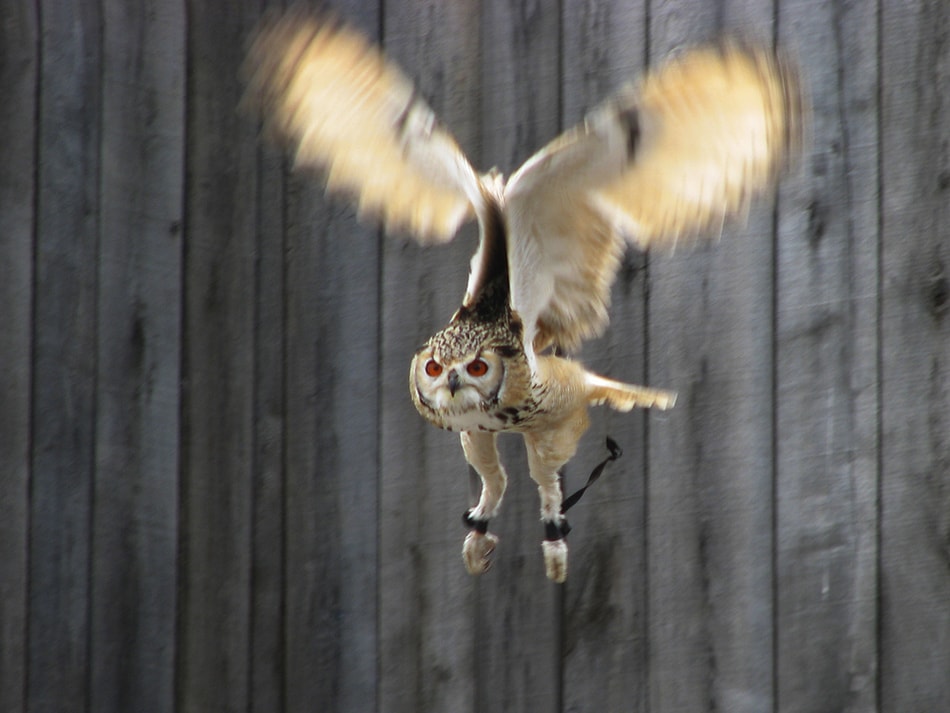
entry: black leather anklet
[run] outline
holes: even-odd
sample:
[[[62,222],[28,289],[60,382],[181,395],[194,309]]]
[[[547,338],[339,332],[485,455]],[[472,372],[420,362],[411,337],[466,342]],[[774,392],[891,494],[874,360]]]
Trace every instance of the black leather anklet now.
[[[487,533],[489,520],[481,520],[473,518],[471,514],[472,510],[466,510],[462,517],[463,522],[468,528],[483,535]]]
[[[544,521],[545,532],[544,541],[555,541],[563,539],[567,536],[572,529],[566,519],[562,519],[560,522]]]

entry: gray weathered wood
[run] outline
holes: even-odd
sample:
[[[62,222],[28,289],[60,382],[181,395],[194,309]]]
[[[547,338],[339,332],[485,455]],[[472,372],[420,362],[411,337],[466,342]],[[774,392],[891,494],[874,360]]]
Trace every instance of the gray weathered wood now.
[[[285,692],[292,684],[285,685],[285,644],[286,640],[285,591],[286,554],[285,541],[287,495],[285,474],[287,382],[286,378],[285,297],[286,292],[284,159],[275,148],[265,146],[258,171],[257,218],[258,257],[254,285],[257,296],[255,308],[254,446],[253,450],[251,574],[250,685],[249,712],[268,713],[284,710]]]
[[[175,3],[153,2],[129,8],[110,2],[104,4],[103,34],[102,139],[98,299],[98,367],[96,379],[96,448],[91,575],[91,666],[90,709],[101,713],[134,711],[172,712],[175,706],[174,681],[178,510],[181,250],[184,143],[184,6]]]
[[[350,210],[327,209],[316,182],[295,186],[290,202],[288,287],[292,294],[287,331],[288,356],[287,425],[287,640],[288,706],[296,710],[317,699],[340,711],[372,710],[376,700],[376,609],[378,374],[377,341],[378,243],[375,231],[358,226]]]
[[[96,298],[99,176],[99,106],[101,75],[100,8],[91,1],[45,5],[39,16],[43,50],[39,70],[38,146],[36,184],[35,297],[33,319],[32,469],[30,491],[28,659],[27,706],[32,713],[69,713],[87,710],[91,661],[89,646],[90,544],[91,500],[94,472],[94,408],[96,397]]]
[[[28,585],[27,572],[30,460],[33,258],[35,210],[36,129],[34,123],[38,98],[37,78],[39,65],[38,20],[33,2],[10,2],[0,7],[0,83],[6,100],[0,106],[0,140],[4,146],[4,159],[0,163],[0,304],[4,305],[4,325],[0,332],[0,408],[0,711],[23,711],[26,665]]]
[[[568,493],[581,485],[595,463],[605,457],[604,438],[608,434],[620,443],[625,455],[609,467],[604,477],[568,515],[573,531],[570,537],[570,574],[565,589],[562,649],[562,710],[646,711],[646,580],[642,575],[646,561],[646,503],[644,489],[646,474],[645,417],[642,412],[620,414],[604,409],[591,410],[591,427],[572,462],[565,469],[564,487]],[[624,83],[633,81],[643,68],[647,49],[646,7],[643,2],[616,4],[572,1],[564,4],[561,57],[563,125],[570,126]],[[629,382],[644,383],[646,376],[645,303],[646,274],[644,254],[630,250],[624,258],[612,296],[611,323],[604,337],[585,345],[581,358],[589,369]]]
[[[648,503],[649,644],[651,655],[649,702],[652,710],[697,710],[766,711],[772,704],[772,409],[772,229],[768,196],[754,204],[747,222],[727,223],[720,241],[674,257],[651,253],[649,271],[649,376],[652,384],[677,390],[680,398],[668,418],[650,420]],[[733,32],[769,41],[772,10],[769,3],[732,2],[700,5],[690,2],[666,2],[651,8],[650,58],[654,63],[676,48]]]
[[[950,139],[946,108],[950,105],[947,34],[950,25],[950,10],[946,3],[924,1],[894,5],[882,2],[881,35],[882,242],[880,350],[881,378],[880,603],[881,654],[878,685],[881,695],[879,710],[889,713],[940,710],[950,706],[950,468],[950,234],[946,148]]]
[[[875,3],[817,6],[807,2],[780,3],[779,27],[783,41],[807,58],[814,109],[811,138],[800,166],[787,180],[782,193],[777,255],[776,336],[776,637],[777,702],[781,710],[874,710],[876,702],[876,543],[878,368],[876,348],[878,236],[878,131],[875,101],[878,77]]]
[[[461,563],[461,545],[465,533],[459,518],[466,504],[468,473],[456,434],[443,433],[422,421],[408,397],[408,369],[412,355],[428,336],[447,323],[464,293],[468,259],[475,246],[469,231],[448,246],[425,249],[390,236],[383,243],[381,270],[379,401],[380,424],[379,445],[379,709],[396,713],[421,710],[474,711],[476,658],[486,655],[476,649],[474,595],[476,587]],[[477,10],[475,3],[421,1],[384,3],[383,43],[391,57],[402,65],[467,152],[476,144],[479,70]]]
[[[255,327],[255,283],[257,248],[257,138],[254,125],[235,111],[242,91],[236,77],[243,55],[242,47],[258,15],[257,2],[229,3],[227,13],[205,2],[188,2],[187,178],[184,284],[182,450],[181,497],[181,585],[179,606],[178,705],[181,711],[229,711],[244,708],[249,697],[250,671],[251,553],[253,510]]]

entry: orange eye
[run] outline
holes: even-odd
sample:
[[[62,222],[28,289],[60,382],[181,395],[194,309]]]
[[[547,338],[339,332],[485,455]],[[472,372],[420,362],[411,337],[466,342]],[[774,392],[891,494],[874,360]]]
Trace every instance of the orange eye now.
[[[489,367],[487,363],[481,359],[476,359],[467,365],[466,369],[469,375],[476,377],[484,376],[489,371]]]
[[[426,374],[431,377],[437,377],[443,372],[443,367],[433,359],[430,359],[426,364],[424,368]]]

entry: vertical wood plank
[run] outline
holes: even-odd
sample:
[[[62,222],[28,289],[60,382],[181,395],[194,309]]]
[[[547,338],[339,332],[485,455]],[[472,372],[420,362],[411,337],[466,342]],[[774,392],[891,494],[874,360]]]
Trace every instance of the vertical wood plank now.
[[[287,320],[287,573],[287,709],[303,710],[320,700],[322,709],[350,713],[377,709],[377,580],[379,392],[379,243],[376,229],[358,224],[347,202],[324,198],[321,177],[302,176],[293,181],[288,195]],[[379,25],[378,2],[348,2],[337,8],[343,18],[373,37]]]
[[[592,465],[604,457],[604,435],[609,435],[621,444],[624,454],[570,514],[570,572],[565,590],[562,681],[563,711],[600,710],[646,711],[646,579],[642,576],[646,562],[644,413],[618,414],[602,408],[591,411],[591,426],[572,462],[563,470],[566,493],[582,484]],[[565,128],[581,120],[585,112],[602,101],[624,83],[633,81],[644,67],[647,34],[645,2],[596,3],[572,0],[563,5],[561,65],[563,86],[562,113]],[[645,301],[646,275],[644,255],[630,250],[625,257],[612,294],[611,323],[604,337],[586,344],[581,355],[587,368],[631,383],[643,383],[646,377],[645,328]]]
[[[950,8],[943,2],[924,1],[881,5],[882,139],[882,289],[881,356],[882,360],[881,617],[881,710],[889,713],[940,710],[950,707],[950,435],[950,226],[948,204],[950,127],[946,119],[950,96],[950,48],[945,41],[950,28]]]
[[[36,137],[35,119],[38,96],[39,39],[37,11],[32,2],[13,2],[0,6],[0,82],[5,100],[0,108],[0,135],[4,142],[4,159],[0,164],[0,304],[5,305],[4,327],[0,332],[0,401],[0,579],[0,711],[25,711],[24,686],[26,671],[27,619],[27,582],[29,521],[30,445],[33,265],[35,215]]]
[[[475,657],[484,658],[487,652],[475,650],[474,592],[478,584],[466,573],[461,560],[461,546],[465,533],[459,517],[467,505],[468,470],[456,435],[440,431],[425,423],[414,410],[408,394],[408,369],[413,352],[434,332],[447,323],[464,294],[469,258],[475,246],[472,230],[466,230],[448,246],[423,248],[390,235],[382,244],[379,394],[380,433],[379,468],[379,710],[394,713],[427,710],[475,711]],[[430,0],[383,3],[383,38],[386,51],[416,82],[419,90],[470,156],[478,138],[479,46],[478,3],[469,1],[447,3]]]
[[[179,440],[181,237],[184,170],[184,6],[173,3],[153,3],[129,8],[107,1],[103,15],[102,159],[101,165],[96,446],[92,564],[91,710],[103,713],[114,711],[171,712],[174,708],[174,678]]]
[[[257,136],[253,125],[235,111],[242,92],[236,76],[242,61],[245,39],[258,15],[257,2],[230,3],[226,13],[219,6],[203,2],[188,2],[186,127],[187,135],[187,184],[184,283],[184,390],[182,415],[181,542],[178,679],[178,709],[184,713],[242,710],[248,705],[250,676],[250,635],[253,467],[254,463],[255,285],[257,250]]]
[[[65,713],[88,709],[90,528],[95,426],[96,326],[96,276],[98,212],[101,41],[98,3],[84,2],[43,5],[40,14],[41,52],[39,96],[35,290],[30,534],[27,711]]]
[[[877,623],[877,413],[879,408],[877,382],[878,167],[876,3],[820,3],[804,0],[780,3],[779,29],[783,42],[800,54],[810,86],[813,106],[812,140],[799,170],[784,184],[777,247],[776,350],[776,486],[777,702],[782,711],[831,709],[866,712],[876,709]]]
[[[288,707],[293,711],[316,699],[333,711],[374,710],[376,698],[377,397],[377,239],[375,231],[358,226],[351,212],[334,208],[318,197],[319,185],[302,182],[292,188],[290,199],[288,286],[287,451],[287,651]]]
[[[679,400],[667,419],[649,421],[648,542],[650,682],[650,709],[660,711],[700,710],[761,711],[771,708],[773,697],[772,674],[772,269],[771,208],[767,197],[754,204],[747,222],[726,224],[720,243],[704,245],[687,254],[650,255],[649,332],[650,383],[679,391]],[[772,34],[771,2],[697,3],[673,1],[651,4],[650,62],[658,62],[675,48],[733,32],[768,42]]]
[[[249,713],[272,713],[285,710],[286,619],[285,615],[286,567],[285,537],[287,496],[285,471],[286,411],[286,314],[285,219],[284,160],[279,151],[271,147],[261,147],[257,183],[257,229],[258,249],[254,287],[256,294],[254,322],[255,344],[254,409],[254,435],[252,489],[250,679]]]
[[[492,569],[479,582],[478,657],[477,701],[479,709],[512,711],[559,710],[561,702],[563,588],[545,579],[537,486],[530,478],[521,436],[500,438],[500,452],[509,474],[509,490],[492,528],[500,538]],[[560,14],[541,2],[494,0],[484,3],[483,30],[481,123],[483,131],[480,166],[496,166],[508,176],[561,129]]]

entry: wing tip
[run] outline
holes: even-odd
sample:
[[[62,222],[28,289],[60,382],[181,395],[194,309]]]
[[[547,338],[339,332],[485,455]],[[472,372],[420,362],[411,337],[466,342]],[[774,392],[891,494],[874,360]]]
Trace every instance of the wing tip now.
[[[644,107],[644,138],[640,161],[672,161],[667,194],[661,194],[653,177],[646,187],[643,180],[626,185],[623,178],[595,194],[595,203],[620,234],[642,251],[656,246],[666,252],[694,246],[703,238],[714,239],[721,235],[725,221],[742,220],[755,197],[773,191],[782,175],[789,173],[800,165],[810,123],[810,108],[806,81],[795,52],[747,35],[725,34],[715,39],[675,50],[668,60],[642,78],[638,91]],[[729,168],[722,162],[722,174],[713,178],[713,192],[703,196],[701,176],[692,177],[689,192],[677,193],[687,182],[676,166],[690,165],[690,157],[677,142],[682,135],[660,129],[668,116],[677,130],[683,132],[684,116],[691,122],[696,101],[723,102],[719,92],[708,87],[721,85],[722,90],[735,91],[736,100],[756,102],[761,115],[761,142],[755,152]],[[656,153],[659,146],[674,153],[670,156]],[[701,154],[701,146],[686,143]],[[660,171],[665,171],[668,163],[660,163]],[[705,96],[697,101],[694,90]],[[637,196],[632,191],[647,191]],[[708,128],[717,131],[716,123]]]
[[[777,109],[775,115],[781,123],[774,141],[774,165],[770,181],[775,181],[778,175],[796,166],[804,145],[810,122],[810,101],[802,64],[796,51],[788,46],[775,44],[749,35],[729,34],[721,36],[717,42],[724,54],[732,53],[750,60],[761,79],[761,85],[770,106]]]

